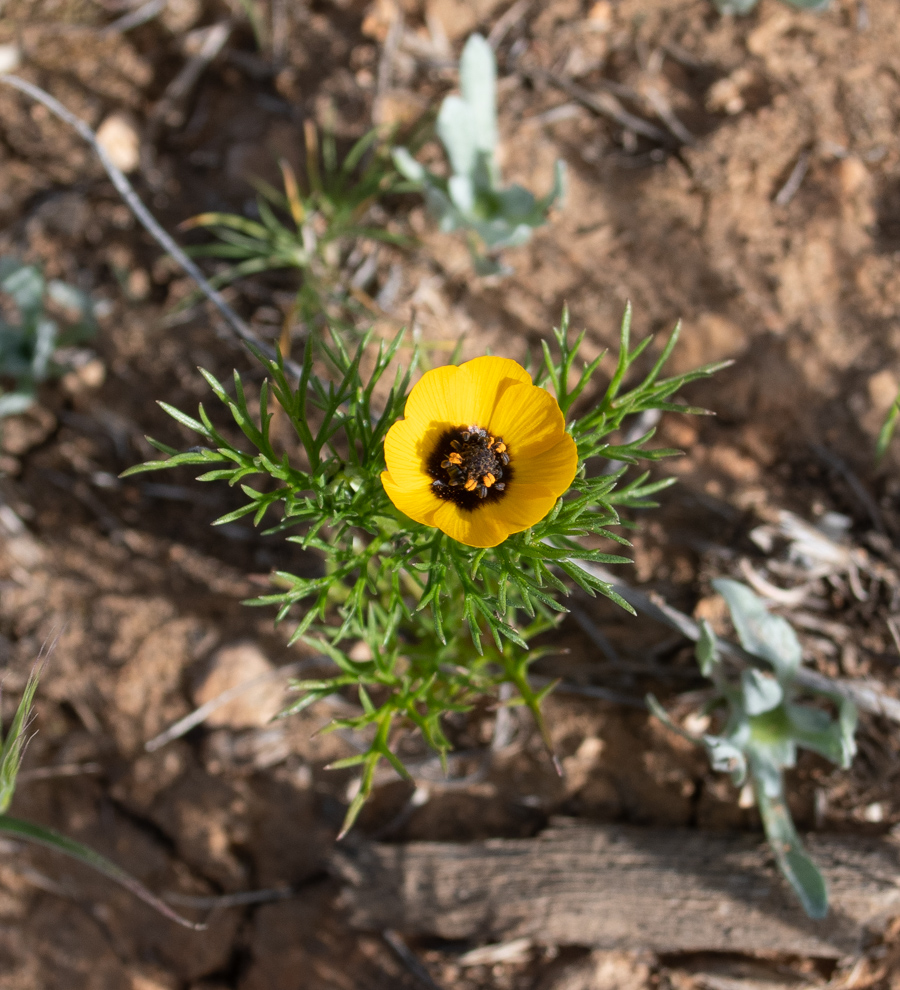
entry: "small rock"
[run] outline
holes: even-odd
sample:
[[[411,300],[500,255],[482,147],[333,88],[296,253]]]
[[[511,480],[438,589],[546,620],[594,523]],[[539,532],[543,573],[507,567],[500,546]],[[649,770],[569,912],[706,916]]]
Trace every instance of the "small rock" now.
[[[737,357],[747,345],[747,335],[744,329],[723,314],[705,310],[686,323],[672,362],[672,371],[677,373],[689,371],[706,363]]]
[[[61,380],[62,386],[69,395],[78,395],[86,391],[95,390],[104,384],[106,376],[106,365],[99,357],[91,357],[87,361],[75,363],[74,367]]]
[[[128,173],[135,171],[140,163],[140,137],[135,123],[128,115],[121,113],[113,113],[102,122],[97,132],[98,143],[109,156],[115,166],[123,172]]]
[[[591,7],[587,15],[590,29],[596,31],[609,31],[612,25],[613,12],[611,3],[607,0],[598,0]]]
[[[364,16],[360,32],[365,36],[371,38],[380,43],[384,42],[399,12],[397,6],[390,0],[373,0]]]
[[[650,984],[650,967],[647,961],[639,955],[624,952],[595,950],[586,958],[551,969],[546,979],[539,984],[539,990],[638,990]]]
[[[21,52],[19,46],[14,43],[8,43],[0,45],[0,73],[11,73],[16,71],[21,65]]]
[[[710,87],[706,100],[706,107],[712,112],[724,112],[730,115],[736,115],[742,112],[746,107],[744,92],[756,81],[753,72],[745,67],[740,67],[730,75],[718,80]]]
[[[385,125],[396,125],[405,126],[410,124],[421,116],[426,107],[425,103],[415,94],[406,89],[391,89],[382,94],[378,101],[377,110],[377,123]]]
[[[5,454],[20,457],[44,442],[57,427],[56,417],[48,410],[38,404],[34,404],[22,413],[4,419],[0,434],[0,448]]]
[[[205,674],[195,689],[193,699],[197,706],[205,704],[223,693],[271,672],[274,668],[256,645],[249,641],[218,649],[210,658]],[[210,726],[237,729],[263,727],[284,708],[284,681],[270,680],[258,684],[243,691],[235,698],[214,711],[205,722]]]
[[[169,0],[161,16],[162,23],[172,34],[179,35],[193,28],[200,18],[203,12],[200,0]]]
[[[889,369],[883,369],[870,377],[868,383],[869,398],[874,409],[880,417],[885,416],[897,397],[900,386],[896,375]]]
[[[127,280],[127,290],[129,295],[133,300],[140,301],[146,299],[150,292],[151,288],[150,276],[146,270],[142,268],[135,268],[129,274]]]
[[[470,6],[460,0],[430,0],[426,7],[429,20],[436,19],[441,23],[444,33],[452,42],[467,36],[476,28],[478,21],[478,13],[474,5]]]
[[[164,973],[146,969],[131,974],[131,990],[175,990],[177,983],[175,977]]]
[[[763,58],[771,54],[772,50],[781,37],[791,30],[796,22],[789,11],[781,11],[763,20],[760,25],[750,32],[746,44],[748,50],[753,54]]]

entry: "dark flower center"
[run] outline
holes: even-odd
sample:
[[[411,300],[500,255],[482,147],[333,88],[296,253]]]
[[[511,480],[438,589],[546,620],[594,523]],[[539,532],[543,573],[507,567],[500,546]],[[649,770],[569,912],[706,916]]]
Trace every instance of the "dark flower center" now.
[[[509,451],[501,438],[490,435],[485,429],[473,425],[449,429],[441,436],[427,462],[427,472],[433,478],[432,491],[440,499],[452,501],[462,509],[469,510],[497,501],[504,496],[512,476]]]

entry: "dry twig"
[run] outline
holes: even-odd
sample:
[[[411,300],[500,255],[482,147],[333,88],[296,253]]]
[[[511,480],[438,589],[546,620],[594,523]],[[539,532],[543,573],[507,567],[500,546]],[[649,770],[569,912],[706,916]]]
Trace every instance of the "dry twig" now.
[[[804,149],[800,154],[794,167],[785,183],[775,197],[774,202],[779,206],[786,206],[793,199],[800,187],[808,169],[810,158],[810,153]]]
[[[517,0],[510,8],[498,18],[488,34],[487,41],[495,51],[516,22],[524,18],[532,5],[533,0]]]
[[[559,74],[541,69],[531,69],[517,68],[517,71],[530,78],[543,80],[557,87],[590,110],[619,124],[628,131],[639,134],[665,146],[672,146],[674,142],[671,136],[665,131],[626,110],[612,92],[592,92]]]
[[[682,143],[689,146],[696,146],[696,138],[679,119],[661,92],[655,86],[646,86],[645,95],[657,115],[676,138]]]
[[[168,743],[184,735],[207,719],[213,712],[251,689],[274,680],[287,677],[324,662],[328,662],[325,656],[317,656],[285,665],[250,679],[223,692],[178,721],[145,744],[145,751],[153,752]]]
[[[592,562],[579,561],[578,566],[599,579],[610,584],[616,592],[639,612],[677,630],[690,640],[696,642],[700,639],[700,627],[691,617],[674,608],[656,593],[646,593],[629,585],[617,575]],[[796,674],[796,683],[811,690],[841,696],[852,701],[860,710],[885,717],[900,724],[900,701],[865,682],[831,678],[801,665]],[[719,639],[719,647],[725,655],[747,666],[760,667],[760,661],[741,647],[724,639]]]
[[[199,44],[195,53],[190,56],[177,74],[168,84],[162,97],[154,107],[150,116],[150,142],[154,140],[156,132],[163,125],[172,127],[179,126],[183,123],[182,105],[199,80],[203,73],[221,52],[232,32],[232,24],[226,20],[202,29],[198,32]]]
[[[146,2],[126,13],[102,29],[101,35],[110,35],[124,33],[148,22],[158,16],[166,8],[167,0],[146,0]]]
[[[224,298],[207,280],[201,271],[152,215],[122,171],[116,167],[90,127],[43,89],[14,75],[0,73],[0,83],[12,86],[44,106],[61,120],[73,128],[96,152],[111,182],[125,203],[145,229],[194,281],[203,294],[219,312],[228,326],[241,341],[274,361],[278,358],[277,352],[265,342],[258,339],[248,326],[229,305]],[[299,379],[303,371],[295,362],[285,359],[284,368]]]

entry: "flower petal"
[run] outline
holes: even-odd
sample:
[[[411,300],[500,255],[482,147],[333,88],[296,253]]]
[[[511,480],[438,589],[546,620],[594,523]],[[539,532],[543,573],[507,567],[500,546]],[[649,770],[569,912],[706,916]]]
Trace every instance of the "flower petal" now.
[[[420,484],[430,485],[431,481],[425,470],[428,458],[434,449],[442,431],[441,427],[434,427],[423,429],[421,425],[409,420],[400,420],[392,425],[385,438],[385,458],[387,468],[394,482],[401,488],[411,488]]]
[[[431,524],[458,542],[475,547],[490,547],[498,545],[509,535],[510,531],[505,525],[502,518],[495,513],[485,512],[490,506],[480,507],[471,511],[464,511],[450,501],[442,503]]]
[[[407,401],[404,416],[409,420],[415,420],[421,423],[442,423],[453,426],[485,425],[489,420],[498,400],[509,387],[516,384],[531,384],[531,378],[522,367],[510,359],[489,356],[474,359],[458,367],[449,365],[426,372],[413,389]]]
[[[500,501],[489,505],[479,510],[479,514],[493,514],[500,517],[508,533],[518,532],[534,525],[546,516],[554,506],[561,492],[556,492],[544,485],[526,485],[515,483],[510,486],[505,498]]]
[[[432,492],[429,484],[416,487],[409,487],[397,484],[388,472],[383,472],[381,476],[383,487],[396,508],[415,521],[430,526],[436,526],[435,517],[437,513],[444,505]]]
[[[565,433],[565,420],[555,398],[543,388],[523,384],[507,388],[498,401],[488,427],[493,435],[500,436],[510,449],[510,454],[517,459],[545,451],[561,440]]]
[[[519,486],[547,488],[558,496],[564,494],[572,484],[578,468],[578,458],[577,447],[572,437],[567,433],[561,433],[548,449],[535,453],[533,447],[526,447],[524,452],[510,444],[514,473],[508,491],[510,497],[517,493]],[[504,498],[500,504],[507,502],[509,498]],[[504,442],[507,436],[503,435]]]
[[[456,385],[459,390],[461,411],[466,412],[459,425],[476,425],[487,429],[498,403],[512,386],[531,386],[531,377],[517,362],[505,358],[486,356],[474,359],[460,366],[460,375]]]
[[[530,375],[516,362],[503,358],[480,357],[458,367],[446,366],[425,373],[407,399],[405,418],[392,425],[385,439],[386,471],[381,475],[384,488],[394,505],[407,516],[425,525],[436,527],[458,542],[475,547],[495,547],[510,535],[534,525],[552,509],[558,497],[566,492],[577,471],[578,460],[575,442],[565,431],[565,420],[554,398],[546,390],[532,385]],[[426,466],[443,434],[452,427],[479,426],[504,439],[510,453],[512,470],[504,496],[497,500],[464,508],[453,502],[436,497]]]
[[[460,368],[452,365],[445,365],[425,373],[412,390],[407,400],[404,414],[407,421],[413,420],[421,424],[428,424],[434,422],[442,422],[452,426],[459,425],[466,419],[460,407],[461,390],[457,381],[460,375]]]

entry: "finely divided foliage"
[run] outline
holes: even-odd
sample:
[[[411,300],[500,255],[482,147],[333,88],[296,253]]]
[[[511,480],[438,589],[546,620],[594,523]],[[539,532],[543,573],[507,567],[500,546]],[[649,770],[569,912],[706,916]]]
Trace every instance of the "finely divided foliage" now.
[[[646,472],[618,488],[625,466],[603,473],[610,461],[633,464],[677,454],[670,449],[646,449],[654,431],[619,445],[610,441],[629,418],[650,409],[704,412],[672,401],[683,384],[714,372],[721,364],[669,378],[659,377],[678,336],[677,326],[645,379],[626,390],[625,377],[651,340],[630,347],[630,307],[623,318],[619,359],[604,393],[582,416],[570,418],[577,399],[593,392],[602,356],[575,369],[584,334],[569,340],[567,313],[555,333],[556,357],[548,345],[533,380],[555,396],[578,450],[578,471],[569,491],[538,523],[491,548],[472,548],[402,514],[391,503],[382,484],[384,438],[392,424],[402,416],[419,355],[415,351],[405,370],[397,360],[402,334],[388,344],[367,335],[351,353],[338,335],[306,345],[302,379],[293,387],[280,363],[256,354],[269,374],[252,409],[238,374],[230,391],[206,371],[204,377],[244,434],[250,449],[237,448],[218,431],[202,406],[196,419],[163,403],[166,412],[202,438],[202,444],[182,452],[151,440],[167,458],[138,466],[125,473],[188,465],[203,467],[199,480],[240,484],[247,502],[216,522],[222,524],[250,515],[256,525],[271,517],[270,530],[325,558],[320,576],[306,577],[280,571],[273,578],[279,589],[248,604],[278,607],[277,620],[299,615],[291,641],[302,639],[329,657],[337,669],[332,676],[293,684],[300,696],[285,714],[296,712],[343,688],[355,688],[363,712],[357,717],[333,720],[329,728],[371,729],[369,749],[334,766],[362,765],[362,785],[344,824],[349,828],[370,791],[376,765],[384,757],[403,775],[407,773],[391,748],[391,731],[400,721],[418,726],[428,743],[444,755],[450,746],[440,723],[444,713],[467,709],[480,695],[495,695],[500,684],[511,683],[539,721],[542,695],[531,686],[526,672],[537,655],[529,641],[555,624],[572,581],[591,594],[599,593],[632,610],[608,585],[586,573],[575,562],[629,563],[629,558],[584,546],[600,537],[627,546],[628,542],[611,528],[622,525],[619,510],[651,507],[651,497],[673,479],[650,480]],[[279,449],[270,432],[274,405],[284,411],[299,445],[294,453]],[[376,408],[375,389],[394,365],[393,382],[380,408]],[[312,371],[316,358],[330,365],[332,381]],[[363,641],[367,659],[351,659],[349,649]]]

